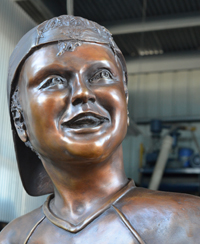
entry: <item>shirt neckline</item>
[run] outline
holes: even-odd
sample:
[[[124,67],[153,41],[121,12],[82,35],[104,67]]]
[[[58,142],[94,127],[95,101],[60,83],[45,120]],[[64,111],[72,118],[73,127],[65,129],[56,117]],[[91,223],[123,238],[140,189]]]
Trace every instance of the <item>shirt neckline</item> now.
[[[133,188],[135,187],[134,181],[129,179],[129,181],[125,186],[115,193],[110,196],[109,198],[97,211],[90,215],[83,221],[76,225],[73,224],[65,220],[59,218],[55,215],[53,214],[49,208],[49,204],[54,195],[50,195],[47,199],[43,205],[43,211],[48,220],[54,224],[55,225],[61,228],[70,232],[75,233],[81,230],[87,226],[87,225],[104,212],[112,205],[116,203],[118,201],[129,191]]]

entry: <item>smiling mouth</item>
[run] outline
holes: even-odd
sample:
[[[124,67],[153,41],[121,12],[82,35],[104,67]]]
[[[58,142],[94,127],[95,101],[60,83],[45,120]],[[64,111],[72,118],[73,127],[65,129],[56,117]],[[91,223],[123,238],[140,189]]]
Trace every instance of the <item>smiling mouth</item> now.
[[[75,117],[70,120],[66,122],[62,123],[62,126],[74,129],[91,128],[96,127],[104,123],[104,122],[108,122],[109,120],[108,118],[92,113],[82,113],[75,116]]]

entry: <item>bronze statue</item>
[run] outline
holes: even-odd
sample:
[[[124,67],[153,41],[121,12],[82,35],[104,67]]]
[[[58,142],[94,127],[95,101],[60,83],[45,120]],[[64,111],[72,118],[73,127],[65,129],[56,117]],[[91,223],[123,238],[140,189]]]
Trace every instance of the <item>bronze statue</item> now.
[[[8,82],[8,89],[9,109],[11,116],[11,122],[19,170],[24,187],[29,194],[37,196],[52,193],[43,206],[11,222],[0,234],[0,243],[7,244],[56,244],[60,243],[115,244],[130,244],[137,243],[156,244],[160,243],[169,244],[199,243],[200,209],[200,199],[194,196],[154,191],[135,187],[133,180],[127,179],[124,173],[122,151],[122,142],[126,134],[128,121],[127,110],[128,95],[127,90],[127,73],[124,58],[108,30],[93,22],[79,17],[67,16],[61,16],[44,22],[30,31],[21,39],[10,58]]]

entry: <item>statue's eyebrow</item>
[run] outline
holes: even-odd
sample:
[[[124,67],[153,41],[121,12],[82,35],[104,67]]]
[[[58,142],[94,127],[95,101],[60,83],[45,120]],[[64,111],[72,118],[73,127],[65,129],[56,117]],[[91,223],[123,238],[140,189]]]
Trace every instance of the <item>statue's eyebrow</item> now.
[[[117,75],[115,71],[115,68],[113,67],[117,66],[112,64],[114,63],[107,60],[97,60],[95,63],[95,61],[88,67],[87,71],[93,71],[98,70],[105,69],[109,70],[115,77]]]
[[[36,72],[30,77],[29,78],[28,86],[34,86],[41,83],[43,80],[49,76],[54,75],[58,75],[62,76],[65,75],[66,71],[66,67],[65,67],[61,65],[50,64],[50,65],[45,66],[40,69]]]
[[[66,64],[64,65],[60,63],[53,62],[48,64],[47,64],[34,72],[34,67],[32,67],[33,71],[31,71],[32,76],[28,76],[29,78],[27,86],[30,87],[36,86],[40,84],[43,80],[49,76],[54,75],[58,75],[63,77],[70,76],[72,72],[73,73],[72,67],[71,67]],[[113,60],[109,60],[104,58],[99,57],[99,60],[89,60],[92,61],[88,64],[86,64],[86,68],[83,68],[82,72],[86,74],[90,73],[90,72],[94,74],[95,70],[106,69],[107,69],[111,72],[113,76],[116,76],[117,74],[116,68],[118,68]],[[27,74],[29,71],[28,69]]]

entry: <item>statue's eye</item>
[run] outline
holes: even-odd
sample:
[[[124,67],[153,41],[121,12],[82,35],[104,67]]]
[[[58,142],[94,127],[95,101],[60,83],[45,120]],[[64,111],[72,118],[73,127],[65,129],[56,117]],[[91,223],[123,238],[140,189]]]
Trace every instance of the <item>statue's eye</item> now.
[[[112,77],[109,71],[105,70],[107,71],[103,71],[100,73],[101,77],[102,78],[106,78],[107,79],[112,78]]]
[[[59,77],[51,76],[53,77],[48,77],[48,78],[44,80],[39,88],[40,89],[42,89],[55,86],[55,85],[64,84],[66,80],[64,78],[60,77]]]
[[[98,82],[99,79],[113,79],[113,77],[110,71],[106,70],[102,70],[98,72],[90,79],[89,80],[90,83],[94,83]]]

